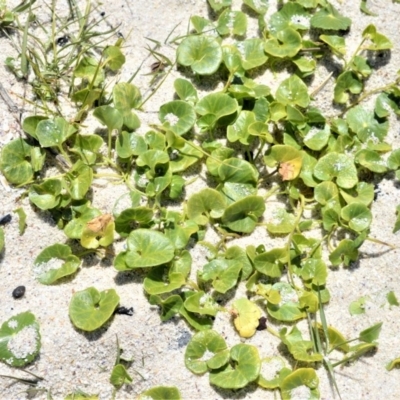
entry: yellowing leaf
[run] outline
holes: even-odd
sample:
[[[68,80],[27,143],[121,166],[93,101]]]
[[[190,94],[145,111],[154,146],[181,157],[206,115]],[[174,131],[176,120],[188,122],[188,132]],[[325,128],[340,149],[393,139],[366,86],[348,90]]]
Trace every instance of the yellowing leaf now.
[[[259,323],[259,319],[261,316],[261,312],[258,306],[246,298],[242,298],[235,301],[233,305],[236,315],[234,322],[235,327],[238,331],[240,336],[247,338],[253,336]]]

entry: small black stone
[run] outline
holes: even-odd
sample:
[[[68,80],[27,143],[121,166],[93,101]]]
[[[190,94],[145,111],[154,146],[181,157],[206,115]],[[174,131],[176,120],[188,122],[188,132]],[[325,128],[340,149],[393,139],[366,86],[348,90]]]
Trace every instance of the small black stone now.
[[[104,17],[106,13],[104,11],[100,13],[100,16]]]
[[[12,220],[12,215],[10,214],[8,214],[0,218],[0,226],[3,225],[7,224],[8,223]]]
[[[119,306],[121,307],[117,307],[115,311],[115,314],[120,314],[125,315],[132,316],[134,312],[133,307],[127,308],[123,306]]]
[[[62,46],[63,46],[67,44],[69,40],[69,36],[67,35],[60,37],[56,40],[57,45]]]
[[[25,286],[22,286],[22,285],[15,288],[12,293],[13,298],[16,299],[22,298],[24,295],[26,290]]]
[[[267,319],[266,317],[261,317],[259,320],[259,324],[256,329],[260,331],[263,330],[265,330],[267,327],[267,323],[266,325]]]

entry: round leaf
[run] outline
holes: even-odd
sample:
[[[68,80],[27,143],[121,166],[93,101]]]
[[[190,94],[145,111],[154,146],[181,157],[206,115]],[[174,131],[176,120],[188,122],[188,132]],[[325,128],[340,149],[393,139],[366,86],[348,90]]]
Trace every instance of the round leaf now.
[[[100,292],[95,287],[90,287],[82,291],[76,292],[72,297],[69,308],[69,315],[73,323],[76,327],[85,331],[94,331],[103,325],[112,315],[120,300],[118,295],[114,289],[111,289]]]
[[[35,259],[33,267],[33,271],[38,281],[44,284],[51,284],[61,278],[72,274],[77,271],[80,264],[79,258],[72,254],[71,248],[69,246],[61,244],[55,244],[44,249]]]
[[[0,360],[1,360],[14,367],[21,367],[33,361],[39,352],[41,344],[40,340],[39,325],[34,315],[29,312],[24,312],[10,318],[10,319],[3,323],[0,329]]]
[[[174,133],[178,135],[182,135],[189,131],[193,126],[196,120],[196,114],[193,107],[188,103],[184,101],[180,100],[176,100],[165,104],[160,107],[159,116],[160,121],[163,123],[165,127],[171,129]]]
[[[319,380],[315,371],[313,368],[299,368],[284,378],[280,386],[283,400],[288,400],[295,399],[300,397],[309,399],[310,400],[318,400],[320,397],[318,388]]]
[[[288,57],[292,58],[298,53],[301,48],[302,44],[301,36],[297,31],[291,28],[285,28],[287,29],[277,31],[276,38],[272,38],[266,41],[264,47],[265,52],[275,57],[282,58]]]
[[[248,39],[244,41],[237,43],[237,47],[241,55],[241,62],[243,69],[247,70],[263,65],[267,61],[268,57],[264,54],[264,42],[260,39],[254,38],[252,39]]]
[[[359,203],[351,203],[343,208],[341,211],[341,217],[348,222],[350,228],[358,232],[360,232],[366,229],[370,226],[372,219],[372,212],[368,209],[366,205]]]
[[[248,338],[254,335],[259,324],[259,320],[261,316],[261,311],[257,305],[253,302],[245,298],[234,300],[233,304],[233,308],[235,312],[234,324],[241,337]]]
[[[289,104],[293,106],[297,105],[304,108],[308,106],[310,102],[310,96],[309,98],[307,87],[301,79],[297,75],[292,75],[291,77],[284,80],[277,89],[276,96],[277,101],[285,105]]]
[[[231,348],[230,357],[233,362],[234,367],[229,363],[225,368],[215,371],[210,371],[210,383],[216,386],[226,389],[238,389],[242,388],[252,381],[256,380],[259,375],[261,367],[261,362],[257,348],[251,345],[243,344],[237,344]]]
[[[145,229],[137,229],[139,230],[132,231],[129,236],[127,242],[128,250],[126,256],[126,264],[131,268],[136,268],[151,267],[163,264],[171,261],[174,256],[174,248],[170,240],[166,236],[159,232]]]
[[[186,66],[190,66],[195,73],[202,75],[210,75],[216,72],[222,60],[222,50],[220,45],[216,39],[210,36],[187,36],[180,44],[177,51],[177,59],[179,64]]]

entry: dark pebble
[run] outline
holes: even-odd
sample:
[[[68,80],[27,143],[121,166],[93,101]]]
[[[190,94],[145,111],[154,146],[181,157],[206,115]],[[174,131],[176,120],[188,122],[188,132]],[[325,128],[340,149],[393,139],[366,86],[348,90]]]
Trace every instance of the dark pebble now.
[[[69,36],[66,35],[58,38],[57,37],[56,43],[57,41],[57,45],[62,46],[66,45],[67,44],[69,40]]]
[[[265,317],[261,317],[259,320],[259,324],[256,329],[260,331],[263,330],[265,330],[267,327],[267,318]]]
[[[12,293],[13,298],[16,299],[22,298],[24,295],[26,290],[25,286],[19,286],[15,288]]]
[[[132,316],[134,312],[133,307],[129,308],[123,307],[125,306],[119,306],[121,307],[117,307],[115,311],[115,314],[120,314],[125,315]]]
[[[12,220],[12,215],[10,214],[8,214],[0,218],[0,226],[3,225],[7,224],[8,223]]]

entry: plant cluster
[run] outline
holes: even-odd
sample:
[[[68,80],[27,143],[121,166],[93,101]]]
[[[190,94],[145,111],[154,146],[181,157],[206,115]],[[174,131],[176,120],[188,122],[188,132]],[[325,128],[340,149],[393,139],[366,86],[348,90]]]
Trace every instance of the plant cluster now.
[[[185,352],[185,365],[195,374],[209,373],[210,384],[226,389],[239,389],[254,381],[264,389],[279,390],[283,399],[290,399],[300,390],[307,390],[309,398],[319,398],[318,379],[315,369],[322,362],[335,383],[334,368],[375,349],[382,323],[376,323],[350,340],[326,322],[323,309],[331,297],[327,285],[328,267],[347,266],[358,259],[360,247],[368,237],[372,218],[370,207],[374,197],[373,175],[393,171],[400,178],[400,151],[387,142],[390,112],[400,116],[399,76],[390,84],[365,93],[365,82],[373,72],[369,60],[370,55],[390,50],[393,44],[372,25],[366,26],[354,55],[346,54],[346,34],[352,23],[326,0],[299,0],[286,2],[266,21],[267,0],[244,0],[243,11],[231,10],[231,0],[208,0],[217,17],[213,20],[192,16],[193,32],[170,42],[177,43],[177,62],[184,74],[203,80],[223,78],[223,89],[201,96],[192,81],[179,77],[174,83],[176,99],[161,105],[154,128],[142,134],[139,115],[145,101],[137,87],[130,82],[115,84],[109,93],[104,83],[108,73],[118,71],[125,62],[120,41],[108,46],[94,40],[96,36],[89,21],[90,9],[82,16],[75,5],[72,10],[79,27],[77,36],[71,33],[69,24],[53,16],[52,44],[46,45],[13,20],[0,20],[2,28],[22,30],[20,62],[8,60],[10,70],[30,83],[37,99],[42,101],[41,113],[26,117],[21,124],[27,137],[15,139],[1,149],[0,170],[11,184],[26,187],[30,202],[40,210],[49,211],[69,240],[80,244],[85,252],[108,255],[116,234],[126,242],[126,247],[113,258],[116,271],[146,270],[143,286],[150,303],[159,306],[162,322],[179,315],[196,331]],[[279,332],[267,325],[267,330],[285,345],[291,358],[302,367],[291,367],[285,358],[263,356],[256,347],[242,342],[229,349],[221,335],[211,328],[218,312],[230,312],[239,337],[251,338],[265,319],[283,323]],[[88,332],[99,328],[111,317],[120,300],[114,288],[101,292],[92,286],[72,296],[69,313],[73,325]],[[79,270],[81,256],[67,244],[57,244],[45,248],[34,260],[33,271],[39,282],[49,285]],[[341,68],[335,79],[333,101],[342,108],[338,115],[327,115],[314,104],[306,82],[314,73],[321,59],[334,59]],[[126,184],[128,192],[114,208],[112,216],[92,206],[88,196],[93,181],[107,168],[114,170],[110,177]],[[0,331],[0,358],[11,365],[19,366],[32,361],[40,346],[40,342],[24,361],[10,353],[9,340],[27,325],[37,332],[37,323],[31,314],[25,313],[6,321]],[[265,227],[273,244],[276,237],[279,245],[271,248],[260,242],[244,247],[230,244],[232,239],[252,234],[257,227]],[[277,65],[293,73],[281,81],[275,93],[255,75],[262,69],[275,69]],[[204,168],[211,184],[185,199],[185,186],[193,181],[189,171],[196,166]],[[76,115],[68,121],[58,100],[62,77],[67,83],[69,99],[76,104]],[[195,270],[195,279],[191,278],[193,245],[206,247],[209,261]],[[118,388],[132,380],[118,357],[110,381]],[[82,123],[90,113],[105,127],[105,135],[84,133]],[[176,388],[159,387],[142,394],[153,399],[179,398]],[[258,15],[260,38],[246,38],[248,14]],[[228,304],[223,295],[234,292],[238,285],[245,285],[248,298],[236,298]],[[308,319],[310,337],[306,339],[295,324],[290,330],[283,324]],[[69,45],[57,45],[55,30],[69,34]],[[378,93],[373,110],[360,104],[363,100]],[[204,241],[207,230],[214,230],[220,239],[214,243]],[[270,199],[283,198],[282,206],[269,213]],[[60,174],[48,174],[49,159],[57,162]],[[168,64],[165,74],[175,65],[158,52],[151,53]],[[343,359],[334,363],[329,356],[334,351],[343,352]],[[180,211],[170,207],[171,201],[182,203]],[[35,15],[29,2],[29,21]],[[273,377],[264,373],[276,368]],[[400,216],[393,230],[400,229]],[[0,249],[4,234],[0,228]]]

